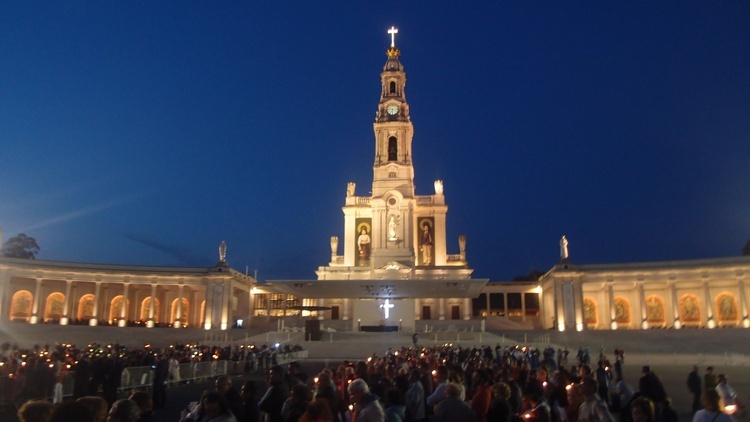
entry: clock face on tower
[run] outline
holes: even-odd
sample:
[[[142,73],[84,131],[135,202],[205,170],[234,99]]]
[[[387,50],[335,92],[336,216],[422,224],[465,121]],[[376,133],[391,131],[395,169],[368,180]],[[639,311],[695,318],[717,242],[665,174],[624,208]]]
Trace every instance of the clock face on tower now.
[[[387,113],[391,115],[395,115],[398,111],[398,106],[394,104],[390,104],[392,105],[388,105],[386,109]]]

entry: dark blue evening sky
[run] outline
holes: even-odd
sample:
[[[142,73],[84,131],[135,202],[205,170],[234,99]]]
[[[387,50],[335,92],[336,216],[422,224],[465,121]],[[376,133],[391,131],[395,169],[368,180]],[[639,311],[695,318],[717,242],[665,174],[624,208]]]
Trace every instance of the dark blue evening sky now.
[[[468,258],[476,276],[499,281],[551,267],[558,259],[560,236],[568,236],[572,261],[582,264],[692,259],[739,255],[750,231],[750,1],[676,2],[632,1],[506,2],[348,1],[334,2],[176,1],[2,2],[0,10],[0,220],[6,238],[22,232],[36,238],[42,248],[38,259],[138,265],[213,265],[219,243],[226,239],[230,266],[258,271],[259,279],[314,278],[314,270],[330,260],[329,236],[343,236],[343,206],[347,182],[356,181],[359,195],[370,191],[374,150],[373,124],[391,24],[400,29],[396,40],[408,77],[406,92],[415,129],[413,149],[418,194],[431,195],[433,179],[444,179],[448,214],[448,253],[458,253],[458,234],[468,235]]]

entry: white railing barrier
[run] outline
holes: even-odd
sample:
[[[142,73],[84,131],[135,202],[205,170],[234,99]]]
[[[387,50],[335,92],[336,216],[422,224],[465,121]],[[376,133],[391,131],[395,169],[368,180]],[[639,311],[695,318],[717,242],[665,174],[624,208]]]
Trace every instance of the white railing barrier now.
[[[233,371],[244,371],[245,361],[214,360],[206,362],[196,362],[180,364],[178,368],[178,377],[165,380],[169,384],[186,381],[202,381],[231,373],[230,372],[230,364]],[[154,368],[150,366],[140,366],[138,367],[127,367],[122,370],[121,378],[120,391],[124,391],[136,389],[150,389],[153,385]],[[7,376],[0,376],[0,406],[13,403],[21,391],[14,391],[21,386],[13,377]],[[283,365],[295,361],[308,359],[308,350],[276,354],[274,363]],[[68,397],[73,396],[75,376],[75,371],[67,371],[61,374],[62,397]],[[50,392],[55,390],[51,387]]]

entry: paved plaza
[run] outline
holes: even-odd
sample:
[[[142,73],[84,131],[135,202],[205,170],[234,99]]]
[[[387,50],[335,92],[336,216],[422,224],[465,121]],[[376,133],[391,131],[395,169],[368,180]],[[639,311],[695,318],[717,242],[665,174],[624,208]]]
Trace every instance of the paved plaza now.
[[[710,330],[591,331],[576,333],[562,333],[550,331],[511,331],[501,334],[470,332],[443,332],[419,333],[419,344],[424,345],[452,343],[464,346],[528,344],[538,346],[566,347],[570,350],[569,365],[573,364],[577,348],[589,346],[593,360],[601,348],[610,356],[615,347],[625,349],[624,377],[636,390],[641,366],[648,364],[660,377],[682,420],[690,420],[689,411],[690,398],[687,392],[686,378],[692,364],[698,364],[702,372],[709,365],[714,366],[717,373],[727,373],[730,384],[746,402],[750,393],[750,359],[745,352],[750,342],[750,330],[736,329]],[[305,342],[303,333],[274,332],[264,333],[250,330],[206,331],[198,329],[83,327],[47,325],[11,324],[0,324],[0,342],[18,343],[21,347],[68,342],[79,344],[116,342],[130,346],[150,344],[156,347],[165,347],[171,344],[195,342],[272,344],[279,343],[301,344],[309,353],[309,359],[304,365],[308,373],[314,373],[326,366],[334,366],[344,359],[354,360],[363,359],[375,353],[382,356],[388,349],[411,345],[411,333],[367,333],[343,332],[325,333],[321,342]],[[183,406],[182,401],[190,401],[204,387],[192,386],[172,391],[174,399],[169,408],[159,414],[161,420],[174,420],[168,413]],[[0,421],[16,420],[6,414]]]

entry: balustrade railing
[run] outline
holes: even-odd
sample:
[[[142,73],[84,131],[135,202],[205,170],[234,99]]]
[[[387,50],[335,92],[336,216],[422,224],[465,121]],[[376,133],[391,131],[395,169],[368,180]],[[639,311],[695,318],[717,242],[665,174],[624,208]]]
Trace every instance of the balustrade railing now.
[[[203,362],[184,363],[179,365],[176,372],[166,380],[167,384],[175,384],[187,381],[203,381],[223,375],[243,373],[251,369],[259,372],[267,370],[273,365],[284,365],[294,361],[307,359],[308,351],[287,352],[259,357],[252,356],[245,360],[238,361],[218,360]],[[153,385],[154,367],[150,366],[124,367],[121,376],[120,391],[126,391],[136,389],[150,389]],[[19,405],[32,397],[23,397],[24,391],[25,377],[12,374],[10,375],[0,376],[0,406],[11,404]],[[56,385],[49,386],[49,398],[58,401],[73,395],[75,378],[75,371],[65,371],[58,376]]]

